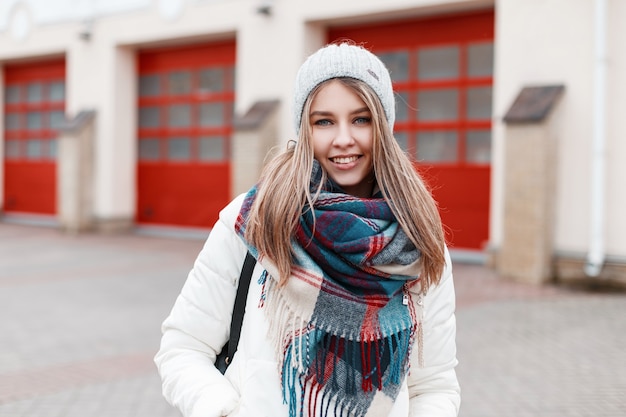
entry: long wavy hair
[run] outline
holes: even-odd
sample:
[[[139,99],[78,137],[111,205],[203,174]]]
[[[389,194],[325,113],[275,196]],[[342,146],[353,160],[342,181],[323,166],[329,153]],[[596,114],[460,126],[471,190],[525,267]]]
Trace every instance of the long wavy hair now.
[[[377,184],[403,230],[421,253],[421,273],[422,291],[439,282],[445,263],[445,238],[437,206],[430,192],[409,158],[395,140],[387,122],[383,108],[377,95],[365,82],[351,78],[334,78],[356,93],[369,109],[372,115],[373,142],[372,147],[373,170]],[[269,257],[276,264],[279,274],[279,283],[284,284],[291,273],[293,251],[292,240],[305,205],[312,208],[322,186],[326,181],[327,175],[324,171],[319,190],[311,194],[310,187],[314,156],[310,120],[309,116],[311,104],[318,93],[331,79],[317,86],[311,93],[304,104],[298,142],[289,142],[288,147],[270,159],[263,169],[258,187],[257,196],[250,210],[246,229],[245,238],[258,249],[260,255]]]

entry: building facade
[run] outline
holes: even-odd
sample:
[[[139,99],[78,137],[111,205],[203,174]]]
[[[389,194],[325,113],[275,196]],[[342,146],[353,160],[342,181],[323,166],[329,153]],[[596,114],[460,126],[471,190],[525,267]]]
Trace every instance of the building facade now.
[[[86,227],[107,230],[149,225],[199,229],[211,227],[222,205],[254,183],[267,150],[295,138],[290,111],[294,75],[306,56],[325,43],[345,38],[363,44],[381,57],[390,69],[397,94],[396,137],[434,190],[454,254],[488,262],[510,277],[542,283],[554,277],[573,278],[588,276],[625,280],[626,250],[626,166],[619,161],[626,156],[626,120],[617,116],[626,110],[625,39],[626,2],[615,0],[389,0],[334,1],[267,0],[10,0],[0,3],[1,134],[0,205],[4,220],[31,217],[60,223],[80,212]]]

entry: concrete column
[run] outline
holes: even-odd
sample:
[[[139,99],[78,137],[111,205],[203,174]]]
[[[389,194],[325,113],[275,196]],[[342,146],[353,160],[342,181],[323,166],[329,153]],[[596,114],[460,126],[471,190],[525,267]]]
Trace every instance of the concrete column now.
[[[232,192],[235,196],[246,191],[258,181],[266,157],[271,148],[277,145],[279,104],[278,100],[256,102],[246,114],[235,119],[231,144],[232,144],[231,172],[232,182]]]
[[[57,216],[62,229],[72,233],[76,233],[93,228],[93,147],[95,127],[95,111],[82,111],[62,128],[57,139]]]
[[[99,231],[111,233],[130,231],[134,223],[136,196],[136,172],[137,154],[136,125],[137,91],[135,60],[135,51],[130,48],[110,45],[106,50],[107,57],[103,72],[113,83],[114,88],[110,88],[102,93],[101,105],[102,111],[99,115],[98,133],[96,144],[96,171],[95,180],[97,191],[95,206],[96,226]]]
[[[563,90],[563,86],[549,86],[547,87],[529,87],[523,89],[505,117],[505,169],[503,241],[497,257],[497,269],[500,275],[514,280],[537,284],[547,282],[553,278],[553,255],[556,170],[557,160],[557,138],[554,134],[553,126],[555,118],[552,111]]]
[[[76,114],[83,109],[93,109],[97,112],[98,122],[95,126],[93,143],[94,151],[93,174],[93,203],[94,229],[105,232],[127,231],[133,226],[135,205],[136,137],[136,84],[135,53],[132,48],[117,46],[115,40],[94,29],[94,35],[89,39],[74,38],[68,46],[67,61],[67,92],[66,108],[68,114]]]
[[[275,1],[269,14],[249,13],[242,16],[242,22],[237,32],[237,86],[236,111],[241,114],[252,108],[254,104],[262,100],[271,100],[278,99],[282,104],[279,110],[278,133],[277,142],[283,144],[295,138],[291,104],[296,73],[308,55],[323,45],[326,40],[326,26],[319,24],[307,22],[302,15],[302,6],[293,1]]]

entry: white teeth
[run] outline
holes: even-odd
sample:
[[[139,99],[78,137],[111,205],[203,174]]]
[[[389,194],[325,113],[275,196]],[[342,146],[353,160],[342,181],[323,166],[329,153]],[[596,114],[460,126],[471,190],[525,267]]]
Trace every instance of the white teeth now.
[[[345,164],[353,162],[357,160],[358,158],[358,156],[352,156],[350,157],[341,157],[331,158],[331,160],[335,163],[341,164]]]

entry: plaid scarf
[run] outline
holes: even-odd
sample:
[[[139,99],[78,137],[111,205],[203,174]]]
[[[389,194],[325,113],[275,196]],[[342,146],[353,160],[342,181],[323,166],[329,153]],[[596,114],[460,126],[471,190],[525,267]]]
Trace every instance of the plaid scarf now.
[[[409,358],[416,334],[421,329],[407,287],[419,282],[419,277],[396,274],[397,267],[415,264],[419,259],[419,253],[401,229],[388,205],[380,194],[368,199],[358,198],[339,192],[338,187],[329,182],[311,207],[304,207],[293,242],[294,255],[291,278],[280,288],[272,277],[277,271],[271,260],[263,257],[259,260],[266,270],[259,281],[265,286],[262,296],[273,342],[281,365],[283,400],[289,407],[289,416],[388,415],[409,367]],[[246,196],[236,224],[237,233],[244,238],[247,214],[255,198],[257,188],[253,187]],[[316,190],[321,177],[321,168],[316,163],[311,182],[312,193]],[[252,254],[258,257],[257,250],[246,242]]]

